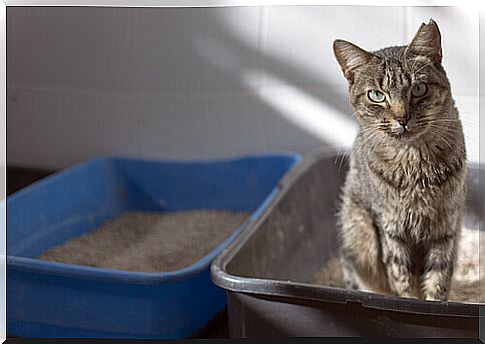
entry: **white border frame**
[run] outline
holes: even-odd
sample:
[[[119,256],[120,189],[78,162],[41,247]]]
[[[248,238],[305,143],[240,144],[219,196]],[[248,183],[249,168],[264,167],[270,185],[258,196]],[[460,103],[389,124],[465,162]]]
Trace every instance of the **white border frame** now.
[[[472,8],[477,10],[480,14],[480,19],[485,16],[485,2],[481,1],[435,0],[402,0],[390,2],[383,0],[374,0],[370,5],[358,0],[335,1],[327,0],[299,1],[289,0],[167,0],[57,0],[0,0],[0,44],[2,48],[0,55],[0,84],[0,121],[4,124],[0,128],[0,139],[2,145],[0,151],[0,201],[6,197],[6,6],[83,6],[106,7],[214,7],[247,6],[292,5],[341,5],[387,6],[391,7],[400,6],[451,6]],[[0,339],[2,343],[6,340],[6,220],[6,207],[1,207],[0,218],[3,222],[0,227],[5,229],[0,235],[2,241],[0,255],[0,294],[0,320]],[[479,162],[485,161],[485,140],[481,138],[485,133],[485,114],[481,113],[482,109],[479,105],[480,122],[479,133]],[[479,56],[479,74],[483,56]],[[478,337],[482,338],[481,325]],[[479,79],[479,89],[481,83]]]

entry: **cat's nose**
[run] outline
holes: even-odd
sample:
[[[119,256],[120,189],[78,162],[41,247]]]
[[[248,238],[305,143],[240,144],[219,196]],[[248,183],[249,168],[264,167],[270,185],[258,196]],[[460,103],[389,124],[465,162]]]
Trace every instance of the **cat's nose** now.
[[[409,116],[407,107],[405,103],[401,101],[395,101],[390,104],[391,106],[391,110],[395,120],[399,123],[398,124],[404,127],[406,126],[409,120]]]
[[[403,115],[398,117],[396,117],[396,121],[402,126],[405,127],[407,124],[409,120],[409,116],[406,114]]]

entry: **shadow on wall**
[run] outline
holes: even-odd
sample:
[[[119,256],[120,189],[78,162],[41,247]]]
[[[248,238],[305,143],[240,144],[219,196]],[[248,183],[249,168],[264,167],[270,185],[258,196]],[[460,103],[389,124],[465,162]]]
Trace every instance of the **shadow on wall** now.
[[[345,95],[345,90],[335,91],[331,86],[331,81],[325,82],[325,75],[314,76],[307,66],[300,64],[290,63],[286,60],[267,53],[261,46],[262,35],[260,30],[257,41],[245,39],[235,31],[231,29],[230,24],[222,18],[213,14],[213,22],[216,26],[215,32],[221,33],[218,38],[202,34],[196,36],[193,41],[194,47],[197,54],[204,59],[208,67],[217,69],[219,73],[227,73],[251,93],[256,95],[262,103],[276,111],[279,118],[285,119],[306,133],[335,148],[347,149],[351,147],[357,128],[355,121],[345,114],[351,114]],[[326,49],[331,49],[332,42],[325,42]],[[338,68],[336,64],[328,67]],[[324,79],[318,82],[314,79]],[[260,8],[261,13],[265,8]],[[312,79],[316,81],[307,82]]]
[[[336,148],[350,149],[357,130],[356,120],[351,117],[345,87],[335,87],[335,75],[337,70],[342,80],[342,86],[346,83],[333,56],[332,40],[340,37],[339,21],[344,21],[371,25],[382,8],[377,8],[374,15],[364,20],[360,11],[351,11],[343,17],[336,7],[321,7],[329,10],[329,15],[325,18],[319,11],[311,11],[311,7],[299,6],[282,6],[278,8],[291,8],[293,16],[288,16],[289,11],[278,11],[276,18],[277,25],[270,30],[268,7],[260,7],[260,20],[258,40],[255,40],[249,27],[229,17],[212,12],[213,22],[217,24],[214,32],[220,33],[217,38],[203,33],[196,34],[193,44],[197,53],[204,59],[206,63],[222,72],[230,74],[268,106],[277,112],[278,116],[287,120],[307,133]],[[397,8],[395,15],[383,20],[382,27],[388,27],[392,22],[394,31],[381,33],[374,46],[361,45],[371,51],[383,46],[407,44],[415,33],[414,17],[421,15],[424,21],[428,20],[429,12],[443,20],[445,29],[454,18],[451,14],[461,10],[443,7],[411,12],[409,7]],[[304,50],[306,45],[313,43],[321,52],[320,64],[334,62],[328,66],[329,71],[324,68],[313,68],[315,64],[298,49]],[[274,40],[276,32],[283,41],[290,42],[297,32],[301,34],[303,43],[296,46],[286,45],[286,53],[278,54],[284,44],[271,44],[267,31],[272,31]],[[463,110],[470,111],[466,108],[460,108],[466,137],[470,147],[477,144],[476,139],[469,132],[473,127],[469,116],[464,116]],[[449,33],[447,41],[443,41],[444,47],[454,40],[453,32]],[[443,63],[447,64],[455,56],[450,53]],[[467,53],[462,57],[470,63],[474,62]],[[359,37],[360,33],[355,30],[353,36],[348,38],[353,41],[352,37]],[[280,23],[283,19],[288,27],[281,27]],[[471,15],[465,9],[460,15]],[[391,22],[401,15],[400,21]],[[384,44],[378,43],[385,40],[390,40]],[[304,36],[309,33],[310,39]],[[252,59],[247,56],[258,56]]]
[[[267,124],[262,133],[265,138],[267,149],[292,149],[300,151],[322,145],[330,145],[336,148],[347,149],[351,147],[357,128],[355,121],[351,117],[351,111],[347,103],[346,89],[335,90],[331,80],[327,80],[325,74],[315,76],[316,72],[304,64],[291,63],[288,59],[282,58],[274,54],[268,54],[263,48],[263,31],[262,17],[266,8],[262,7],[253,7],[257,14],[242,10],[237,16],[227,14],[235,9],[214,9],[206,10],[209,15],[204,31],[190,30],[184,31],[191,37],[179,37],[181,42],[192,42],[191,53],[200,61],[205,74],[214,75],[231,85],[235,85],[255,101],[257,111],[246,115],[250,118],[255,116],[259,118],[256,123],[262,118],[267,117],[263,122]],[[322,49],[332,50],[332,41],[324,42],[314,42],[322,45]],[[248,37],[236,30],[234,26],[247,30]],[[340,71],[336,63],[328,67]],[[248,24],[257,17],[254,28]],[[284,127],[284,135],[277,131]],[[312,11],[308,6],[304,11]],[[223,95],[228,90],[220,90]],[[303,28],[295,27],[296,32]],[[188,14],[189,19],[196,16]],[[197,8],[196,12],[205,11]],[[306,26],[302,31],[309,30]]]
[[[179,159],[210,158],[277,150],[293,150],[303,152],[321,145],[329,145],[343,149],[350,147],[357,129],[346,97],[346,83],[332,54],[332,39],[339,37],[353,39],[349,34],[338,25],[341,20],[354,20],[364,9],[349,11],[332,7],[297,6],[275,14],[266,7],[190,8],[7,8],[7,32],[8,156],[10,164],[17,162],[42,167],[64,167],[95,156],[116,154],[152,158],[174,158]],[[389,25],[397,12],[382,18],[384,23],[372,23],[372,18],[362,19],[365,25]],[[397,25],[395,31],[379,33],[375,44],[396,37]],[[301,35],[302,40],[284,39],[289,31]],[[387,10],[373,9],[374,15],[380,16]],[[270,14],[279,20],[278,25],[268,20]],[[282,37],[281,42],[269,42],[276,37]],[[308,51],[312,59],[303,55]]]

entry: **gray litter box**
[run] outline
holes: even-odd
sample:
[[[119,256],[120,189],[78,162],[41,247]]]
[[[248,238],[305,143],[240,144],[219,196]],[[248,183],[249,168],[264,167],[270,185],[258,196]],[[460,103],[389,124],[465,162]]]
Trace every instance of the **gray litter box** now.
[[[335,153],[327,150],[320,150],[307,156],[302,163],[280,182],[282,190],[258,220],[250,224],[246,231],[212,263],[212,280],[227,291],[230,337],[334,336],[399,337],[478,337],[480,304],[453,302],[428,302],[311,284],[310,280],[336,252],[335,212],[338,194],[348,167],[345,162],[340,166]],[[484,190],[478,187],[481,167],[470,165],[469,170],[469,185],[468,213],[472,215],[464,222],[477,221],[484,218],[482,203]]]

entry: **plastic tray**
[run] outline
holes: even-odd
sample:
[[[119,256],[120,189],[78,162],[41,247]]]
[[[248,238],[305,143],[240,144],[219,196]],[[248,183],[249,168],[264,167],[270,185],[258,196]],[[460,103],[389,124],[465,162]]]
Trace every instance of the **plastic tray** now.
[[[460,302],[429,302],[395,297],[312,284],[311,279],[331,257],[336,256],[335,215],[339,191],[343,183],[347,167],[332,151],[320,150],[309,155],[281,181],[282,190],[260,218],[251,222],[246,231],[212,263],[212,278],[215,283],[227,290],[228,302],[229,329],[232,337],[332,336],[405,337],[478,337],[480,305]],[[482,203],[485,195],[483,188],[479,188],[479,166],[470,166],[468,210],[473,215],[464,222],[477,221],[484,218]]]
[[[257,218],[279,192],[278,181],[300,158],[299,154],[281,153],[213,161],[179,162],[165,162],[118,158],[105,158],[87,162],[48,177],[14,194],[7,198],[7,332],[9,336],[30,337],[99,337],[122,338],[187,338],[199,331],[226,306],[225,292],[210,282],[209,266],[214,257],[243,231],[247,223]],[[226,209],[252,212],[251,217],[224,242],[206,256],[189,267],[172,272],[160,273],[141,273],[97,268],[44,261],[36,259],[43,251],[97,227],[104,221],[129,210],[150,211],[178,211],[192,209]]]

